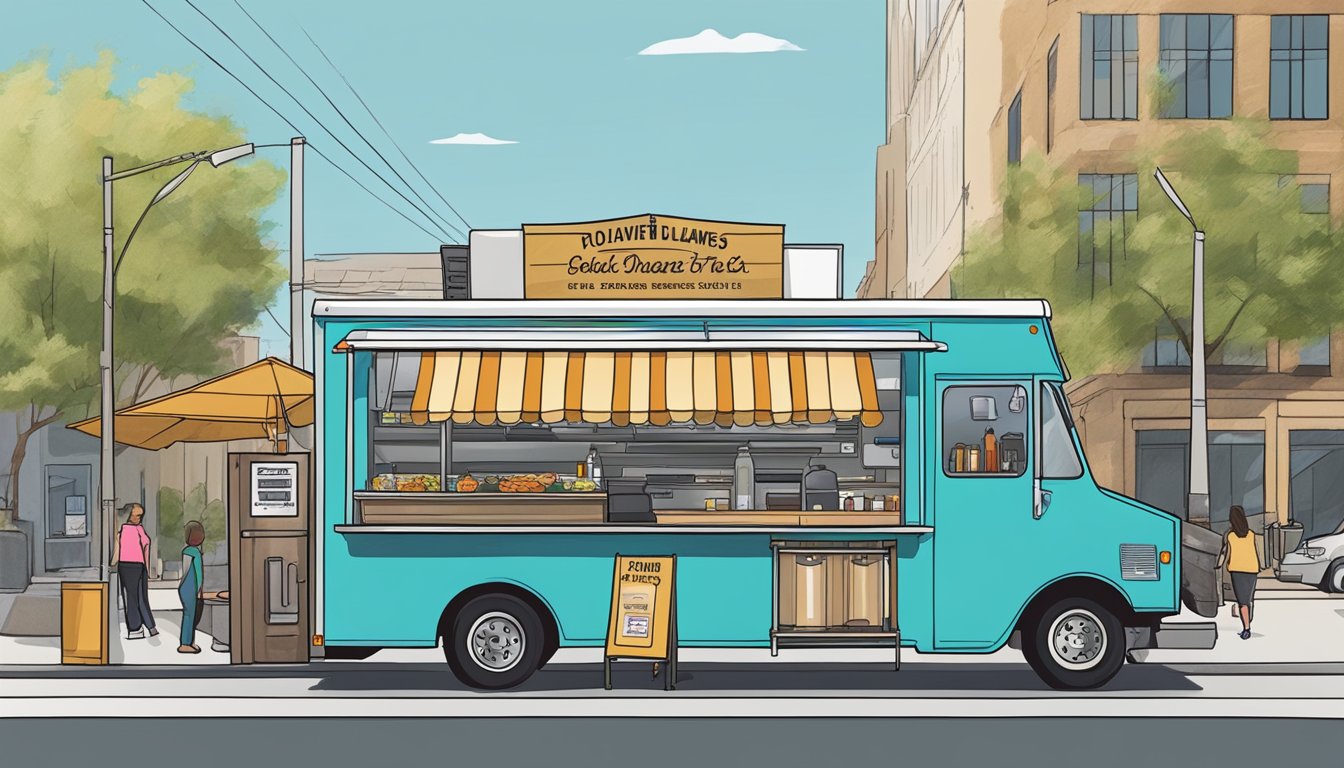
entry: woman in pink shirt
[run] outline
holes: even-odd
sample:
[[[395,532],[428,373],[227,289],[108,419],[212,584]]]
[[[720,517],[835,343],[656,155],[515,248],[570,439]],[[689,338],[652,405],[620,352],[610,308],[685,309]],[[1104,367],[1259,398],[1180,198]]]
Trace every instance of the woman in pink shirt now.
[[[114,547],[112,565],[119,572],[124,600],[128,639],[139,639],[144,637],[144,628],[148,629],[150,636],[159,635],[149,604],[148,593],[148,573],[147,566],[151,540],[141,524],[144,514],[144,507],[136,502],[123,507],[122,513],[126,516],[126,520],[118,530]]]

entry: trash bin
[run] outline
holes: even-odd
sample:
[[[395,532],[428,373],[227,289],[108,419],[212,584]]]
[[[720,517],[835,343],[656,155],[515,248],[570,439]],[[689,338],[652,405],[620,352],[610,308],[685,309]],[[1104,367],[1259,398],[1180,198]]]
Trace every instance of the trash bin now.
[[[107,582],[63,582],[61,586],[61,664],[81,664],[106,665],[108,661],[108,642],[109,620],[108,586]]]
[[[1284,552],[1283,547],[1284,540],[1282,526],[1277,521],[1268,524],[1265,528],[1264,535],[1266,555],[1264,566],[1272,569],[1277,573],[1279,564],[1282,560]]]
[[[1304,535],[1304,528],[1302,524],[1296,521],[1290,521],[1280,528],[1282,539],[1282,546],[1281,553],[1287,553],[1295,551],[1302,542]]]
[[[229,603],[226,591],[206,598],[204,601],[209,623],[209,632],[212,638],[211,649],[217,652],[229,652]]]

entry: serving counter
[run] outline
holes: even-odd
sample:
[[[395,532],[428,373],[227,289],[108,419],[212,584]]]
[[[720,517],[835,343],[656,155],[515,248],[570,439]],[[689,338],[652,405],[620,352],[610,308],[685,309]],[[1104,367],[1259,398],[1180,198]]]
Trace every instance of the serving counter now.
[[[370,525],[436,524],[441,525],[576,524],[601,524],[605,521],[606,493],[597,492],[504,493],[498,492],[389,492],[365,491],[355,493],[356,519]]]
[[[709,511],[655,510],[658,524],[673,525],[756,525],[789,527],[798,526],[900,526],[902,522],[900,511],[880,512],[829,511],[791,511],[731,510]]]

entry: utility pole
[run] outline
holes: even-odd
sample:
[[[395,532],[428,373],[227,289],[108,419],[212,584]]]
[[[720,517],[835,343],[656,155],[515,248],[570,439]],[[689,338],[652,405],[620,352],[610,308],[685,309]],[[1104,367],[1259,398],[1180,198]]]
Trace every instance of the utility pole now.
[[[304,281],[304,158],[305,137],[296,137],[291,140],[290,203],[290,244],[289,248],[290,262],[290,363],[299,368],[305,368],[304,349],[304,301],[303,297]]]
[[[1197,228],[1194,233],[1191,353],[1191,370],[1190,483],[1188,501],[1188,516],[1191,521],[1208,527],[1210,520],[1206,384],[1205,375],[1204,291],[1204,255],[1205,233]]]
[[[1207,426],[1207,395],[1205,373],[1204,302],[1204,256],[1205,234],[1163,173],[1157,168],[1154,175],[1164,193],[1191,225],[1193,232],[1192,330],[1189,344],[1191,362],[1189,488],[1187,500],[1187,517],[1188,521],[1208,528],[1210,521]]]
[[[101,503],[98,529],[100,581],[109,581],[109,554],[115,521],[114,442],[114,401],[112,360],[113,338],[114,249],[113,238],[113,157],[105,156],[102,160],[103,202],[103,242],[104,258],[102,346],[99,358],[101,396],[100,455],[100,493]],[[114,614],[117,603],[115,586],[109,586],[109,593]]]

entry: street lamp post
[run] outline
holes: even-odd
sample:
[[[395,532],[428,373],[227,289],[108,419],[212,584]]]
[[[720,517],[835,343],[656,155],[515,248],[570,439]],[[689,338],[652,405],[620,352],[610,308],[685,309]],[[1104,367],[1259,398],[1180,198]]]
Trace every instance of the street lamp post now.
[[[1205,234],[1198,226],[1193,217],[1158,167],[1154,175],[1166,195],[1191,225],[1193,230],[1193,279],[1192,324],[1190,341],[1191,375],[1190,405],[1191,409],[1190,437],[1189,486],[1187,502],[1187,517],[1193,522],[1208,526],[1210,519],[1208,463],[1206,382],[1205,375],[1204,292],[1204,256]]]
[[[225,149],[183,154],[145,165],[113,173],[113,157],[106,156],[102,158],[104,271],[103,280],[103,337],[99,360],[101,393],[100,416],[101,459],[100,463],[101,529],[98,533],[100,544],[99,568],[101,581],[109,581],[109,552],[115,520],[114,427],[115,399],[113,368],[113,314],[116,272],[136,232],[151,208],[177,189],[202,161],[208,160],[213,167],[253,154],[254,144],[246,144]],[[149,202],[130,232],[119,256],[114,260],[113,200],[112,185],[114,181],[185,162],[192,164],[164,185]],[[113,589],[109,589],[109,598],[115,602]]]

